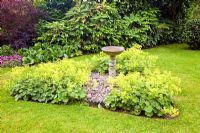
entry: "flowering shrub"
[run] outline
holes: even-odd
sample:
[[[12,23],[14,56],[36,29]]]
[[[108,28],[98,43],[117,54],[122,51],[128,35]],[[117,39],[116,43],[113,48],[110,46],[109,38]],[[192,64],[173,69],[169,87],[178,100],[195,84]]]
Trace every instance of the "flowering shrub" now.
[[[109,95],[107,96],[106,101],[106,107],[107,107],[113,110],[123,110],[128,112],[132,114],[139,115],[143,114],[149,117],[151,117],[154,115],[158,116],[173,117],[177,116],[180,112],[174,106],[173,96],[177,94],[181,91],[180,90],[179,86],[180,82],[178,78],[172,77],[171,74],[166,72],[162,73],[158,70],[154,71],[145,70],[143,74],[142,74],[138,72],[130,73],[126,76],[122,74],[110,81],[112,84],[112,89]]]
[[[39,10],[33,6],[33,0],[1,0],[0,3],[0,26],[2,30],[2,32],[0,35],[0,40],[8,40],[12,47],[17,49],[22,47],[26,47],[32,44],[32,39],[36,37],[35,26],[39,20],[43,15],[43,13]]]
[[[0,56],[0,67],[11,67],[21,65],[22,57],[18,55],[12,55],[10,56]]]
[[[41,64],[37,66],[29,67],[25,67],[22,69],[15,69],[12,74],[15,77],[12,88],[11,95],[15,97],[15,100],[27,100],[50,103],[62,103],[66,104],[71,103],[77,101],[83,101],[86,95],[83,89],[83,85],[87,83],[89,77],[90,71],[90,69],[88,69],[88,65],[84,64],[81,62],[77,62],[66,60],[64,60],[57,63],[51,63]]]

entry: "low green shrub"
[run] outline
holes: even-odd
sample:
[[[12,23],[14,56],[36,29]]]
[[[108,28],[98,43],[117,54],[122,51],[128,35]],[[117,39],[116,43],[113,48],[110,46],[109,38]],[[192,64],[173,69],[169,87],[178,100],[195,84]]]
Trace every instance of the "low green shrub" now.
[[[100,52],[100,54],[95,55],[92,59],[93,64],[92,71],[98,72],[102,74],[107,73],[108,73],[109,63],[109,56],[102,52]]]
[[[137,45],[136,45],[133,47],[128,49],[124,52],[121,55],[117,56],[117,63],[118,61],[116,68],[117,66],[117,71],[121,73],[127,74],[131,72],[142,72],[147,68],[149,69],[155,67],[155,63],[157,59],[157,57],[150,55],[147,53],[141,50],[141,46]]]
[[[81,55],[81,52],[79,51],[75,51],[77,50],[72,48],[74,47],[70,47],[66,45],[65,46],[55,45],[51,45],[44,43],[37,43],[32,47],[27,49],[27,48],[20,49],[18,52],[19,54],[23,56],[23,57],[22,61],[24,65],[30,65],[37,64],[43,62],[50,62],[48,61],[54,62],[58,60],[63,58],[67,58],[75,56]]]
[[[117,61],[116,68],[118,73],[122,73],[127,74],[130,72],[143,72],[145,68],[149,68],[149,69],[155,66],[156,58],[155,56],[152,56],[147,53],[142,51],[140,45],[134,44],[134,46],[133,47],[128,49],[121,54],[117,56]],[[93,66],[93,71],[96,71],[102,73],[107,73],[108,71],[109,58],[107,54],[101,53],[101,54],[94,57],[95,62]]]
[[[13,47],[12,49],[10,45],[4,45],[0,47],[0,56],[4,56],[13,55],[14,53]]]
[[[84,90],[83,87],[88,81],[89,76],[90,72],[90,69],[88,69],[88,65],[86,65],[81,62],[77,62],[66,60],[64,60],[57,63],[51,63],[41,64],[37,66],[30,67],[26,67],[14,70],[13,75],[16,75],[12,88],[11,95],[15,97],[15,100],[28,100],[41,102],[52,103],[62,103],[66,104],[75,102],[76,101],[83,101],[86,95]]]
[[[200,19],[195,19],[188,21],[188,22],[186,26],[186,41],[189,45],[191,49],[200,49]]]
[[[109,108],[113,110],[122,110],[130,113],[136,115],[145,115],[149,117],[156,116],[174,117],[178,115],[179,111],[175,108],[173,98],[173,96],[179,92],[180,92],[179,85],[179,79],[171,76],[171,74],[166,72],[162,73],[161,74],[159,70],[153,71],[145,70],[143,74],[142,74],[138,72],[131,73],[127,75],[126,76],[122,74],[116,77],[116,79],[112,79],[110,82],[112,83],[112,89],[108,96],[107,95],[106,101],[105,103],[107,108]]]

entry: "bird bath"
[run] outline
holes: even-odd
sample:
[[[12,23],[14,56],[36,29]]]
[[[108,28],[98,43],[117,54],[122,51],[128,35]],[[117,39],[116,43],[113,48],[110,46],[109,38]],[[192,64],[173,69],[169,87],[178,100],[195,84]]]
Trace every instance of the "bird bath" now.
[[[124,48],[123,47],[115,46],[105,46],[107,47],[103,47],[102,50],[103,52],[110,56],[109,67],[109,76],[112,77],[116,77],[116,55],[117,55],[121,54],[124,50]]]

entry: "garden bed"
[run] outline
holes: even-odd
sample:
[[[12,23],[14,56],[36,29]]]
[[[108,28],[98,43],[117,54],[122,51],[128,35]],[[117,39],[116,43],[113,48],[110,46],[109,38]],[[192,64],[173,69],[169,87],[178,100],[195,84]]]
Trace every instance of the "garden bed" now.
[[[199,51],[192,51],[187,49],[187,45],[181,44],[176,44],[172,45],[166,45],[151,49],[147,49],[148,52],[159,57],[157,65],[162,71],[166,70],[170,71],[175,75],[181,78],[183,82],[181,84],[183,92],[175,97],[177,107],[180,109],[181,113],[177,119],[172,120],[168,120],[149,118],[141,116],[137,116],[124,114],[125,112],[118,113],[101,109],[84,106],[79,104],[71,105],[55,105],[41,103],[21,101],[16,103],[13,98],[9,95],[9,86],[3,87],[4,83],[9,80],[12,74],[10,74],[11,68],[0,68],[0,83],[1,87],[0,100],[0,112],[1,120],[0,131],[16,133],[20,132],[24,133],[28,131],[33,132],[53,132],[56,130],[63,132],[94,132],[98,133],[107,132],[145,132],[158,133],[162,131],[163,133],[174,132],[192,132],[196,133],[200,130],[197,125],[200,123],[199,115],[200,105],[199,107],[200,95],[200,85],[199,81],[200,73],[198,69],[200,61],[199,59],[200,55]],[[92,56],[82,56],[74,59],[79,62],[87,62],[88,58],[91,61]],[[16,68],[12,69],[16,71]]]
[[[23,100],[59,104],[72,104],[76,102],[84,102],[85,100],[91,105],[100,105],[108,109],[115,111],[123,110],[125,112],[136,115],[144,115],[148,117],[155,117],[153,116],[163,117],[168,116],[175,117],[179,114],[179,110],[175,108],[173,96],[180,92],[179,79],[173,76],[168,72],[163,72],[153,67],[157,58],[142,51],[140,46],[136,45],[135,46],[125,51],[121,54],[117,56],[117,76],[114,78],[108,77],[108,64],[109,60],[108,56],[102,53],[94,57],[88,62],[79,62],[67,59],[54,63],[47,63],[21,69],[15,69],[14,74],[13,84],[11,87],[11,95],[15,97],[15,100]]]

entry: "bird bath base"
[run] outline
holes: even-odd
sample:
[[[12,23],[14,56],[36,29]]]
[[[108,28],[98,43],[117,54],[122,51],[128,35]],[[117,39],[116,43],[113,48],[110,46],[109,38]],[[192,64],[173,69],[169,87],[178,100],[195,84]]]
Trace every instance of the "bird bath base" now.
[[[116,56],[120,54],[124,51],[124,48],[123,47],[115,46],[105,46],[107,47],[103,47],[102,50],[103,52],[110,56],[109,67],[109,76],[112,77],[116,77]]]

